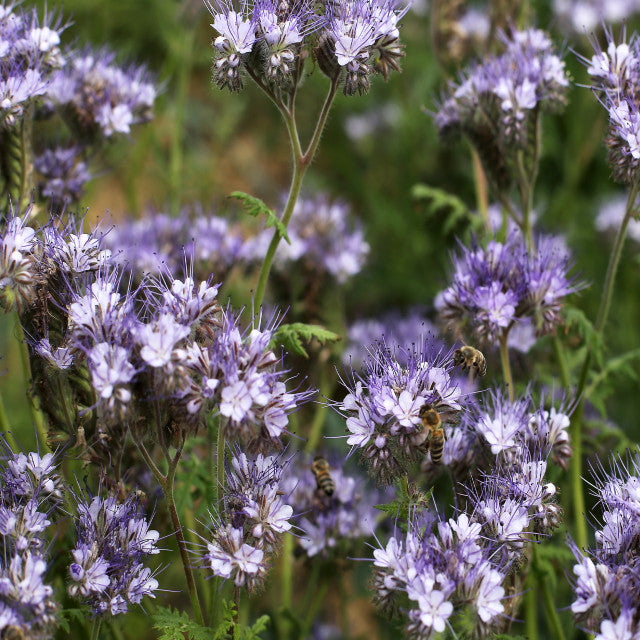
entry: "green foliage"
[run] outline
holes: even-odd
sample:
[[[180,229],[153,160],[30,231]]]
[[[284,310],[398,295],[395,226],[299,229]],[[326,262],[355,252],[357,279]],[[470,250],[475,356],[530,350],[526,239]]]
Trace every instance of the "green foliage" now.
[[[205,627],[192,620],[186,612],[180,612],[169,607],[159,607],[152,616],[154,623],[154,628],[160,632],[159,640],[184,640],[185,636],[190,640],[259,640],[260,636],[267,628],[270,618],[266,615],[260,616],[252,626],[243,625],[236,622],[237,614],[236,608],[233,602],[222,600],[222,620],[215,628]]]
[[[595,362],[600,365],[602,364],[604,350],[604,346],[602,337],[582,310],[568,304],[564,308],[565,326],[567,331],[574,331],[583,339],[585,343],[591,350]]]
[[[527,640],[527,636],[506,634],[501,633],[499,634],[495,634],[491,636],[492,640]]]
[[[640,347],[621,355],[607,360],[601,370],[593,378],[589,385],[585,390],[585,396],[600,411],[601,415],[606,416],[605,399],[615,391],[615,386],[616,378],[624,378],[635,381],[639,380],[636,365],[638,360],[640,360]]]
[[[469,209],[462,200],[442,189],[437,188],[424,184],[415,184],[411,191],[412,199],[425,202],[426,212],[429,217],[444,219],[442,231],[445,235],[449,235],[453,233],[460,223],[470,220],[471,222],[476,216],[471,216]]]
[[[431,499],[433,489],[429,489],[426,493],[421,491],[415,484],[409,483],[406,477],[402,477],[396,486],[396,498],[387,504],[375,505],[375,508],[383,512],[390,517],[399,521],[399,527],[406,532],[406,524],[410,516],[412,510],[418,507],[427,507]]]
[[[286,227],[280,220],[275,212],[271,209],[260,199],[240,191],[234,191],[228,196],[240,201],[248,214],[254,217],[258,217],[262,215],[266,216],[266,228],[273,227],[277,230],[278,235],[291,245],[287,232]]]
[[[339,335],[319,325],[314,325],[297,322],[299,323],[284,324],[279,327],[275,333],[269,346],[273,348],[277,345],[281,345],[290,353],[307,358],[310,357],[303,345],[302,341],[310,342],[314,338],[322,344],[329,342],[335,342],[341,339]]]
[[[194,511],[196,501],[200,501],[202,509],[206,509],[207,501],[199,498],[208,497],[210,493],[210,487],[212,480],[209,476],[208,468],[199,455],[189,455],[189,451],[200,448],[205,444],[203,438],[192,438],[188,443],[176,474],[175,500],[181,511]]]
[[[67,633],[71,632],[69,622],[72,620],[81,624],[85,623],[87,618],[87,614],[85,610],[78,608],[71,608],[67,609],[63,609],[58,612],[57,621],[60,628]]]

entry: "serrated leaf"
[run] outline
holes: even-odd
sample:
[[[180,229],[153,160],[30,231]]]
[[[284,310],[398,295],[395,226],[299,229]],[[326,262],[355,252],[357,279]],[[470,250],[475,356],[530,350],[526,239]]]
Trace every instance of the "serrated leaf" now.
[[[189,617],[188,613],[174,610],[169,607],[158,607],[152,617],[154,623],[153,627],[159,631],[159,640],[184,640],[185,634],[189,640],[222,640],[226,635],[219,635],[211,629],[202,626]]]
[[[267,615],[261,615],[251,627],[236,625],[234,632],[234,640],[260,640],[260,634],[266,630],[271,618]]]
[[[425,493],[421,491],[414,485],[408,483],[404,477],[396,487],[396,498],[386,504],[375,505],[375,508],[400,521],[407,522],[413,509],[417,507],[426,507],[431,499],[432,489]]]
[[[446,216],[443,228],[444,234],[450,234],[461,220],[469,218],[469,210],[465,203],[457,197],[441,189],[424,184],[417,184],[412,187],[411,194],[414,200],[425,201],[427,215],[441,217]]]
[[[308,342],[314,339],[318,340],[322,345],[328,342],[335,342],[341,339],[339,335],[319,325],[313,325],[302,323],[282,324],[276,331],[270,343],[270,348],[274,348],[277,345],[281,345],[290,353],[307,358],[309,357],[307,352],[303,345],[302,339]]]
[[[86,611],[80,608],[70,608],[59,611],[57,620],[58,624],[67,634],[70,630],[69,621],[74,620],[80,623],[86,623]]]
[[[274,227],[280,237],[284,239],[288,244],[292,244],[288,236],[286,227],[278,217],[276,213],[271,209],[260,199],[240,191],[234,191],[228,196],[240,201],[248,214],[254,217],[258,217],[262,215],[266,216],[266,228]]]
[[[632,364],[635,360],[640,360],[640,348],[638,348],[616,357],[609,359],[602,368],[596,375],[585,391],[585,397],[590,398],[595,389],[604,381],[606,381],[610,376],[615,374],[637,380],[638,375],[636,369]]]

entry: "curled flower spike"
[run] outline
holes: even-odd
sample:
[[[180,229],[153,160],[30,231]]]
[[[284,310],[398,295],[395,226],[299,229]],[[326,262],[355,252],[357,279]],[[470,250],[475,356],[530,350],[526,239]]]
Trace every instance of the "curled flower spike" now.
[[[395,533],[384,548],[374,550],[374,575],[372,584],[377,605],[387,612],[403,611],[407,615],[406,632],[411,639],[424,640],[444,631],[453,612],[464,607],[469,611],[481,637],[498,628],[504,609],[505,590],[503,586],[510,566],[500,564],[498,551],[503,544],[482,535],[481,525],[474,522],[464,513],[445,521],[428,512],[415,510],[410,517],[406,534]],[[404,601],[403,594],[408,597],[409,607],[398,607]]]
[[[409,464],[418,460],[426,452],[420,447],[428,441],[430,435],[421,418],[421,409],[428,405],[440,414],[442,422],[457,422],[456,416],[469,402],[468,396],[459,385],[455,376],[451,350],[447,352],[439,341],[428,338],[409,349],[399,348],[393,352],[379,344],[372,352],[361,373],[351,372],[351,379],[344,383],[349,392],[343,401],[334,405],[335,409],[347,419],[347,444],[361,450],[362,457],[370,467],[373,474],[381,483],[390,484],[398,475],[406,472]]]
[[[569,545],[574,554],[577,563],[573,568],[575,579],[573,586],[575,598],[571,608],[577,623],[583,626],[602,640],[617,637],[636,637],[640,632],[638,621],[640,609],[636,595],[640,586],[640,580],[637,570],[639,553],[637,544],[640,537],[640,456],[636,452],[627,454],[626,459],[611,457],[608,470],[600,461],[592,468],[593,492],[599,503],[598,510],[602,509],[602,516],[595,532],[595,547],[587,550],[581,550],[570,540]]]
[[[484,249],[474,243],[471,248],[462,247],[460,255],[454,257],[454,272],[451,285],[438,296],[437,307],[448,328],[456,335],[463,335],[467,327],[479,344],[495,344],[508,335],[511,328],[521,322],[531,322],[538,336],[554,333],[556,328],[562,321],[562,309],[565,298],[582,287],[569,274],[569,257],[552,237],[541,237],[534,255],[528,253],[525,241],[520,234],[512,233],[505,242],[490,241]]]
[[[144,596],[154,597],[159,584],[150,568],[145,566],[149,557],[161,551],[156,545],[159,538],[158,532],[150,528],[139,499],[135,494],[131,494],[120,504],[114,496],[103,496],[99,494],[93,498],[77,495],[76,543],[72,553],[73,561],[69,567],[69,574],[72,581],[68,589],[70,596],[82,599],[96,615],[106,614],[114,616],[126,612],[131,604],[139,604]]]
[[[281,489],[282,477],[290,462],[277,457],[259,455],[252,459],[235,446],[231,461],[225,465],[226,486],[220,504],[212,514],[204,549],[194,552],[199,555],[201,567],[224,579],[233,579],[235,585],[252,591],[262,585],[267,574],[270,558],[280,545],[284,533],[290,529],[293,511]]]

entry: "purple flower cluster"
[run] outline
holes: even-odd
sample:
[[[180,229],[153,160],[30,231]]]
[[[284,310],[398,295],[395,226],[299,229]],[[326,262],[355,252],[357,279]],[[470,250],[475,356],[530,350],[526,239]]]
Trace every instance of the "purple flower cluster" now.
[[[243,230],[237,225],[233,225],[225,218],[208,211],[191,212],[185,209],[178,217],[171,217],[165,213],[150,211],[143,218],[118,223],[104,239],[105,246],[111,248],[116,262],[138,274],[151,273],[157,274],[166,272],[178,274],[185,269],[185,264],[192,264],[195,273],[208,274],[213,273],[220,279],[236,264],[247,257]]]
[[[7,278],[3,293],[6,305],[17,299],[30,301],[29,313],[21,316],[32,348],[32,371],[52,428],[75,440],[77,429],[82,425],[87,439],[100,439],[104,455],[109,456],[109,439],[116,437],[122,447],[121,433],[128,428],[141,429],[140,437],[162,431],[169,440],[182,437],[186,429],[196,430],[211,412],[222,415],[226,437],[247,442],[259,449],[280,446],[280,436],[285,432],[289,414],[310,397],[310,391],[288,391],[280,360],[270,347],[276,323],[261,328],[259,317],[246,332],[231,309],[223,312],[217,301],[218,285],[186,276],[183,280],[170,276],[146,277],[136,286],[115,266],[99,232],[81,233],[81,222],[50,223],[36,233],[19,218],[11,218],[1,242],[5,248],[6,264],[15,270],[17,265],[30,276],[27,286],[15,277],[15,284]],[[48,295],[34,295],[36,287]]]
[[[225,471],[226,479],[223,498],[217,512],[212,517],[209,534],[206,540],[206,552],[201,555],[201,566],[211,570],[214,575],[233,580],[235,585],[252,591],[263,583],[267,573],[270,556],[275,553],[285,532],[291,529],[293,511],[281,489],[282,477],[287,467],[288,462],[276,457],[266,457],[260,454],[254,459],[247,457],[239,448],[235,448],[231,462],[226,464]]]
[[[92,140],[99,134],[108,138],[116,134],[129,134],[132,125],[150,120],[156,91],[147,71],[142,67],[135,66],[121,67],[116,64],[114,54],[106,50],[94,51],[88,49],[81,52],[71,53],[64,67],[55,73],[47,90],[47,99],[61,111],[81,140]]]
[[[595,222],[596,229],[600,232],[614,234],[620,227],[625,216],[626,204],[627,198],[624,196],[618,196],[603,203],[599,209]],[[640,243],[640,220],[633,218],[628,221],[627,234],[630,239],[637,243]]]
[[[76,543],[72,553],[73,561],[69,567],[71,582],[68,590],[70,595],[81,599],[97,615],[108,614],[113,616],[127,612],[130,604],[139,604],[144,596],[154,597],[159,584],[146,563],[150,556],[161,552],[156,545],[160,533],[150,528],[139,499],[133,494],[120,504],[114,496],[104,496],[100,494],[92,498],[79,497],[77,506]]]
[[[457,83],[451,83],[434,118],[441,135],[453,132],[465,134],[476,148],[496,193],[505,192],[515,175],[519,154],[525,153],[527,159],[532,153],[532,134],[537,123],[539,113],[559,109],[565,102],[569,82],[565,66],[554,50],[553,44],[546,34],[539,30],[532,29],[525,31],[514,31],[503,36],[504,52],[484,59],[464,74]]]
[[[640,46],[636,32],[627,43],[625,28],[620,34],[620,43],[616,42],[612,30],[605,30],[607,46],[604,52],[595,40],[593,44],[595,52],[591,59],[582,58],[593,81],[592,89],[607,111],[609,118],[609,129],[605,141],[614,179],[619,182],[629,184],[637,181],[640,164]]]
[[[195,341],[179,352],[183,373],[177,402],[181,409],[182,419],[198,423],[210,412],[217,409],[222,419],[222,427],[228,439],[247,442],[252,449],[267,450],[273,447],[280,448],[280,438],[286,431],[288,415],[311,396],[311,392],[289,392],[281,378],[285,372],[277,368],[279,360],[269,346],[274,334],[275,326],[270,326],[260,329],[259,322],[243,335],[235,316],[225,312],[222,316],[220,329],[207,345]]]
[[[636,0],[619,0],[615,2],[604,0],[553,0],[553,10],[557,20],[563,31],[572,32],[577,35],[593,33],[605,23],[620,23],[628,20],[640,11],[640,3]]]
[[[437,303],[440,313],[448,328],[456,335],[463,335],[469,331],[479,344],[495,344],[508,337],[510,330],[516,325],[523,322],[532,324],[538,336],[555,332],[556,327],[562,323],[562,308],[565,297],[579,289],[579,285],[568,275],[569,257],[554,238],[546,236],[539,237],[533,256],[528,252],[524,239],[518,233],[512,233],[505,242],[490,241],[485,248],[475,244],[470,248],[461,247],[461,253],[454,258],[454,272],[451,285],[439,295]]]
[[[273,267],[285,275],[292,270],[291,263],[299,263],[312,280],[316,280],[320,274],[328,274],[342,284],[362,270],[369,251],[369,244],[365,241],[362,227],[352,218],[348,205],[339,201],[330,201],[324,193],[312,198],[298,199],[287,231],[291,243],[280,243]],[[251,239],[247,244],[246,255],[260,262],[266,253],[266,248],[273,234],[271,229],[267,229],[255,239],[251,248]]]
[[[492,630],[499,628],[505,607],[503,602],[506,598],[504,583],[509,567],[497,561],[502,543],[484,535],[483,526],[465,513],[445,521],[426,511],[416,511],[410,517],[406,534],[397,533],[390,538],[385,548],[375,550],[373,587],[377,605],[387,612],[403,611],[407,618],[405,629],[407,637],[417,640],[426,640],[444,631],[452,614],[463,607],[469,612],[478,637],[484,637]]]
[[[393,351],[380,345],[371,353],[360,374],[353,372],[345,383],[348,393],[342,402],[334,404],[337,411],[347,418],[346,426],[349,433],[346,444],[361,450],[361,454],[378,480],[387,484],[393,482],[397,476],[406,472],[408,465],[422,458],[425,452],[423,446],[428,440],[429,434],[420,417],[420,409],[427,403],[441,415],[443,423],[456,420],[456,414],[469,404],[469,399],[455,377],[451,350],[445,350],[441,343],[433,339],[423,339],[420,343],[409,347],[399,347]]]
[[[3,1],[0,5],[0,125],[5,126],[12,126],[23,114],[34,98],[46,93],[51,70],[62,65],[62,58],[59,47],[62,29],[50,13],[40,24],[35,10],[23,11],[18,7]]]
[[[342,81],[345,95],[368,92],[371,74],[380,73],[386,79],[391,71],[399,69],[398,59],[403,56],[402,47],[398,42],[398,22],[408,9],[399,7],[397,0],[355,0],[327,5],[316,14],[312,3],[304,2],[278,4],[273,0],[233,3],[228,0],[217,0],[206,3],[213,19],[212,26],[218,35],[213,41],[214,53],[213,80],[219,87],[237,91],[243,89],[243,74],[248,73],[266,84],[287,87],[299,81],[303,61],[311,48],[322,71],[332,79]]]
[[[5,218],[0,233],[0,300],[3,308],[7,311],[17,308],[19,313],[23,310],[35,293],[36,275],[36,235],[34,230],[26,224],[31,212],[30,207],[22,216],[14,214]]]
[[[318,485],[311,468],[312,463],[309,459],[298,457],[292,471],[283,480],[282,487],[295,511],[294,523],[299,534],[299,544],[308,558],[316,556],[327,558],[348,556],[357,540],[372,537],[381,513],[373,507],[389,500],[390,496],[384,493],[366,488],[364,477],[347,474],[342,467],[331,465],[329,474],[335,485],[334,493],[329,497]]]
[[[47,569],[46,547],[44,537],[45,531],[51,524],[50,517],[61,499],[61,481],[56,469],[56,461],[51,453],[41,456],[35,452],[14,454],[4,442],[5,457],[0,466],[0,534],[3,546],[3,552],[0,558],[0,636],[11,632],[20,633],[25,637],[45,637],[52,632],[55,621],[57,606],[53,599],[53,589],[44,580]]]
[[[51,207],[54,211],[64,209],[67,205],[78,202],[84,193],[84,186],[92,177],[85,162],[78,159],[81,155],[81,149],[77,147],[59,147],[51,149],[47,149],[34,159],[34,168],[40,173],[39,191],[44,198],[49,198],[51,202]]]
[[[348,364],[355,369],[360,369],[363,365],[371,351],[375,349],[377,345],[383,344],[393,349],[399,346],[402,350],[396,350],[396,356],[399,360],[412,345],[421,343],[427,335],[436,335],[437,331],[435,327],[427,317],[423,309],[415,308],[402,315],[399,311],[391,311],[378,318],[357,320],[347,328],[347,336],[348,342],[342,357],[344,364]]]
[[[574,591],[575,599],[571,606],[576,621],[590,633],[597,634],[597,640],[612,640],[616,638],[635,638],[640,636],[640,607],[637,594],[640,590],[640,577],[638,573],[640,554],[638,543],[640,536],[640,455],[629,454],[626,462],[612,457],[612,471],[607,471],[602,466],[594,472],[595,495],[602,508],[602,526],[595,531],[595,548],[586,551],[578,549],[574,543],[570,545],[577,561],[573,569],[575,576]]]

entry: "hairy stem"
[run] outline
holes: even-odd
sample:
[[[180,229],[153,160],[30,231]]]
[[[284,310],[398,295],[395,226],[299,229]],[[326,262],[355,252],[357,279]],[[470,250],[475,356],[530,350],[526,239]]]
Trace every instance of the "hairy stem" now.
[[[532,565],[533,571],[538,587],[542,593],[544,605],[548,623],[553,633],[553,637],[557,640],[565,640],[565,636],[552,595],[549,589],[548,582],[545,575],[540,566],[537,547],[537,543],[532,543]]]
[[[329,112],[337,91],[337,81],[333,80],[323,105],[310,142],[304,154],[301,153],[301,148],[294,115],[294,104],[289,109],[279,106],[287,127],[291,144],[294,167],[288,197],[281,219],[284,226],[288,226],[301,190],[304,176],[317,150],[321,136],[325,126]],[[263,301],[269,274],[277,248],[281,239],[280,232],[276,228],[260,270],[254,301],[256,308],[260,307]],[[274,101],[278,107],[278,102]]]
[[[16,313],[16,338],[18,345],[26,392],[29,407],[33,423],[35,425],[38,436],[39,444],[43,448],[45,452],[51,452],[50,448],[48,444],[48,436],[45,417],[39,406],[38,400],[34,390],[28,348],[26,343],[23,329],[19,318]]]
[[[514,397],[513,381],[512,376],[509,358],[507,342],[508,336],[508,330],[503,333],[500,339],[500,353],[501,363],[504,381],[507,386],[510,401],[513,401]]]
[[[224,495],[225,473],[225,439],[223,431],[223,425],[219,422],[218,422],[216,466],[217,470],[216,476],[217,480],[216,485],[216,505],[221,508],[220,503]]]

